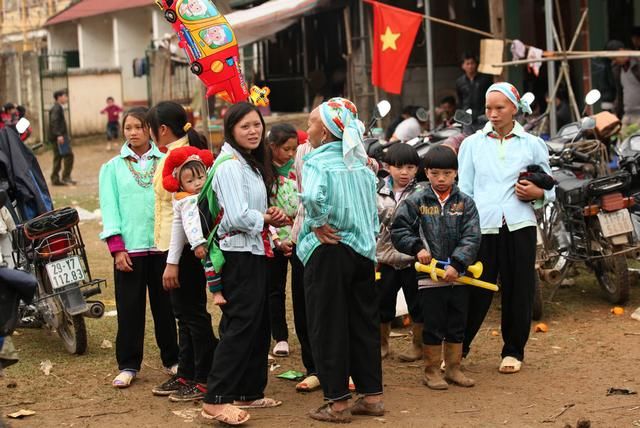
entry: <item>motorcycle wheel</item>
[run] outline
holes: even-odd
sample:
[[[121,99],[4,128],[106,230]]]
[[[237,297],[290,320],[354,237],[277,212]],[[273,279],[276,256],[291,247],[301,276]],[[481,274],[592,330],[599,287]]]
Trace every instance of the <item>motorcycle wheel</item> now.
[[[87,334],[85,320],[83,314],[71,316],[65,312],[57,331],[58,334],[62,340],[65,348],[71,354],[81,355],[85,353],[87,349]]]
[[[540,279],[538,274],[536,271],[535,277],[535,281],[534,296],[532,312],[532,319],[535,321],[539,321],[543,316],[543,303],[541,289]]]
[[[612,304],[621,304],[626,302],[629,297],[630,281],[626,257],[623,255],[616,255],[594,262],[593,266],[597,279],[607,298]]]

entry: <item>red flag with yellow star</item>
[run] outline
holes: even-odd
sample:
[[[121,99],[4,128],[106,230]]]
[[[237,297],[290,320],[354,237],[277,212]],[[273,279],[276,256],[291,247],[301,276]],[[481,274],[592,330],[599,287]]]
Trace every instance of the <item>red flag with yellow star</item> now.
[[[418,29],[423,21],[423,15],[373,1],[363,0],[366,2],[372,4],[374,13],[373,40],[374,38],[372,73],[372,83],[390,93],[401,94],[404,73],[414,42]]]

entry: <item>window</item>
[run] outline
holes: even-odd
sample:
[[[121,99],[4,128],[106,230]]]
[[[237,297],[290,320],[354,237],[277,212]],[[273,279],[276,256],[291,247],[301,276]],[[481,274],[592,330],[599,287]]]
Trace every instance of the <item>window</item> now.
[[[225,24],[221,24],[210,27],[204,29],[198,32],[200,37],[208,47],[215,50],[222,47],[232,42],[233,40],[233,34],[229,26]]]
[[[211,0],[183,0],[178,3],[177,8],[180,15],[185,21],[198,21],[204,19],[214,18],[219,16],[219,12],[213,4]]]

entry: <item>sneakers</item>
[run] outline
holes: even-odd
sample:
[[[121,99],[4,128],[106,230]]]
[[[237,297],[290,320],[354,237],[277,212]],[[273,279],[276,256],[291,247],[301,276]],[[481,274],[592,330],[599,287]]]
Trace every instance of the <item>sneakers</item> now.
[[[152,390],[153,395],[160,396],[168,396],[178,391],[182,387],[187,385],[188,381],[175,375],[168,380],[160,385],[156,386]]]
[[[203,399],[207,391],[206,386],[193,382],[192,384],[191,382],[181,387],[178,391],[174,392],[169,395],[169,400],[173,402],[183,402],[201,400]]]

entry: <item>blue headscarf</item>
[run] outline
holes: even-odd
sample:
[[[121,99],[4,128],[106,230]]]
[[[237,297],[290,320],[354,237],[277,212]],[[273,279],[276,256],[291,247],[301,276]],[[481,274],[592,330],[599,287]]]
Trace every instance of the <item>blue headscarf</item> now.
[[[356,107],[352,102],[344,98],[336,97],[320,105],[319,110],[321,119],[326,128],[334,135],[342,140],[343,159],[348,168],[354,165],[354,161],[359,161],[366,165],[367,161],[367,155],[363,143],[364,124],[358,119]]]
[[[522,100],[518,91],[513,85],[507,82],[499,82],[491,85],[486,92],[485,97],[491,92],[500,92],[515,105],[517,110],[527,114],[531,114],[532,112],[531,108],[528,102]]]

